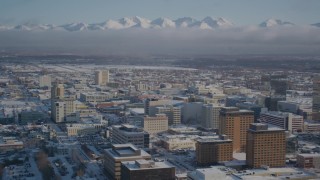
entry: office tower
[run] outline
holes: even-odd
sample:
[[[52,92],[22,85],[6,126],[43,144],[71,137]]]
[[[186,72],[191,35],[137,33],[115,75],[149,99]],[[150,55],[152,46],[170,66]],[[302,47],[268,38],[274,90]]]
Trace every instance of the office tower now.
[[[63,101],[64,101],[65,105],[65,116],[69,115],[75,112],[75,102],[76,98],[72,96],[67,96],[69,97],[65,97]]]
[[[165,106],[163,107],[156,107],[155,115],[156,114],[166,114],[166,115],[168,118],[168,123],[169,127],[171,125],[176,125],[181,124],[181,108],[179,107],[169,106]]]
[[[278,111],[278,102],[281,101],[285,101],[286,99],[286,97],[284,96],[269,96],[271,97],[266,97],[265,100],[265,107],[268,108],[269,111]]]
[[[261,111],[262,107],[256,104],[249,102],[245,102],[241,103],[237,103],[236,107],[240,108],[241,109],[245,109],[250,110],[254,112],[254,121],[256,122],[257,120],[260,116]]]
[[[56,101],[52,101],[52,105],[51,110],[52,120],[53,118],[54,122],[59,123],[64,122],[65,118],[65,103],[63,101],[59,100],[54,100]]]
[[[98,85],[107,85],[107,84],[109,81],[109,70],[99,70],[101,71],[96,71],[95,74],[95,84]]]
[[[219,122],[220,120],[219,129],[219,134],[224,134],[228,136],[233,142],[233,151],[238,152],[245,152],[246,146],[246,134],[247,130],[250,126],[250,124],[254,122],[254,115],[253,111],[245,110],[239,110],[238,108],[234,107],[222,107],[220,113],[220,117]]]
[[[155,162],[151,160],[147,161],[147,160],[142,159],[140,160],[130,161],[126,161],[122,162],[121,169],[121,180],[140,180],[145,179],[156,180],[154,179],[163,180],[175,180],[175,167],[164,162]]]
[[[111,138],[113,143],[116,144],[122,144],[131,143],[137,147],[140,148],[149,148],[149,133],[146,132],[142,129],[132,125],[127,124],[123,124],[121,125],[116,125],[112,126],[112,131]]]
[[[276,95],[280,95],[285,96],[286,94],[286,90],[288,90],[290,85],[289,84],[287,80],[288,79],[272,79],[270,82],[272,94]]]
[[[202,118],[202,107],[204,103],[202,102],[190,102],[188,103],[184,103],[181,109],[181,120],[183,124],[198,124],[201,122]]]
[[[312,108],[313,116],[313,120],[320,120],[320,76],[317,76],[313,78],[313,99]]]
[[[267,75],[263,75],[261,78],[261,82],[267,86],[269,86],[270,94],[273,95],[280,95],[285,96],[286,94],[286,90],[289,89],[290,85],[287,79],[288,78],[287,75],[283,74],[274,74],[270,75],[271,74]]]
[[[202,115],[201,126],[204,128],[219,129],[219,116],[221,108],[221,107],[216,105],[210,104],[206,104],[202,106]]]
[[[51,100],[62,99],[64,99],[64,85],[62,84],[53,83],[53,85],[51,89]]]
[[[153,117],[147,116],[145,116],[143,120],[143,127],[144,131],[148,132],[149,134],[153,135],[157,133],[167,131],[168,129],[168,117],[164,114],[155,114],[157,115]]]
[[[272,128],[269,124],[269,128],[267,124],[257,123],[252,123],[247,133],[247,141],[246,160],[249,167],[255,168],[259,168],[264,165],[271,167],[281,167],[285,166],[286,144],[285,130],[274,126]]]
[[[109,175],[111,176],[111,179],[120,180],[121,178],[121,162],[128,161],[132,161],[144,159],[147,160],[151,160],[151,155],[146,152],[145,151],[138,148],[131,144],[114,144],[113,143],[112,148],[104,150],[104,167]]]
[[[213,137],[206,138],[206,137],[201,138],[201,137],[197,139],[196,144],[196,160],[198,165],[212,165],[220,162],[227,161],[231,161],[233,158],[233,145],[232,140],[227,138],[227,136],[223,135],[222,135],[221,136],[213,138]]]
[[[46,75],[42,76],[40,76],[39,79],[39,85],[42,89],[42,87],[46,87],[51,88],[51,77]]]
[[[151,107],[164,106],[162,105],[167,105],[171,104],[172,101],[167,99],[160,100],[158,99],[146,99],[144,105],[145,105],[144,107],[146,116],[147,115],[152,115],[156,113],[150,113],[150,111]],[[153,108],[153,109],[151,111],[155,109]]]
[[[64,96],[64,86],[63,84],[53,83],[53,85],[51,88],[51,117],[53,121],[57,123],[64,122],[65,112],[65,103],[63,102]]]

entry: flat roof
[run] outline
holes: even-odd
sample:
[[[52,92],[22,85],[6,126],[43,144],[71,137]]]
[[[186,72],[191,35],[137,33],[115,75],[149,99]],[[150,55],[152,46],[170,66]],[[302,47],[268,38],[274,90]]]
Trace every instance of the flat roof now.
[[[144,159],[138,159],[140,160],[130,161],[125,161],[121,163],[129,169],[132,170],[136,170],[153,169],[172,168],[174,168],[176,167],[170,164],[170,163],[166,161],[160,162],[148,161]],[[139,164],[146,165],[148,166],[146,167],[140,167]]]

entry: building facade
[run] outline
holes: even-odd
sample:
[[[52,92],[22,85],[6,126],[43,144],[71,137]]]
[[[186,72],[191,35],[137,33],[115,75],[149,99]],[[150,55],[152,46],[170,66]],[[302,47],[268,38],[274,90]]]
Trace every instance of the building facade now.
[[[319,169],[320,167],[320,155],[318,154],[298,154],[297,157],[297,166],[301,168],[314,168]]]
[[[111,138],[113,143],[118,144],[122,144],[131,143],[137,147],[140,148],[148,148],[149,146],[149,133],[146,132],[142,129],[135,126],[126,124],[121,124],[123,125],[116,125],[112,126],[112,131]]]
[[[163,132],[168,130],[168,117],[164,114],[156,114],[156,116],[155,117],[145,116],[143,119],[143,127],[144,131],[145,131],[152,135],[156,134],[160,132]]]
[[[168,118],[168,125],[177,125],[181,124],[181,108],[179,107],[169,106],[166,106],[162,107],[156,107],[156,112],[154,113],[159,114],[166,114],[166,115]]]
[[[249,167],[255,168],[259,168],[262,166],[277,167],[281,167],[285,166],[286,144],[286,139],[285,130],[274,126],[269,128],[267,124],[257,123],[250,124],[250,128],[247,132],[247,141],[246,160]]]
[[[221,136],[217,138],[201,138],[197,139],[196,146],[196,160],[198,165],[212,165],[217,163],[226,161],[230,161],[233,159],[233,155],[232,140],[227,138],[226,136]]]
[[[109,70],[99,70],[101,71],[96,71],[95,74],[95,84],[98,85],[107,85],[107,84],[109,81]]]
[[[151,160],[151,156],[143,150],[140,149],[131,144],[115,144],[109,149],[105,149],[104,152],[104,167],[108,174],[112,179],[119,180],[121,179],[121,162],[128,161],[132,161],[144,159],[147,160]]]
[[[216,105],[210,104],[206,104],[202,106],[202,115],[201,126],[204,128],[215,129],[219,129],[219,116],[221,108],[221,107]]]
[[[228,136],[233,142],[233,151],[236,152],[245,152],[246,148],[246,140],[247,138],[246,133],[250,126],[250,124],[254,122],[254,115],[253,111],[245,110],[239,110],[238,108],[234,107],[222,107],[220,113],[220,117],[219,134],[223,134]]]

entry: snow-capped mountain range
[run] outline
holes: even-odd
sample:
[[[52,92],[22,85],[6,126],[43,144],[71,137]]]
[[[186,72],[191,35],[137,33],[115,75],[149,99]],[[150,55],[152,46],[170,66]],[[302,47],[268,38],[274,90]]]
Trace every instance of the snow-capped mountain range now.
[[[133,17],[126,17],[116,20],[108,20],[104,22],[99,23],[87,24],[82,22],[66,24],[62,25],[44,24],[30,24],[30,23],[14,26],[8,26],[0,24],[0,31],[14,30],[27,31],[41,31],[50,30],[71,31],[69,32],[77,31],[100,30],[136,28],[151,29],[176,28],[188,28],[207,29],[226,28],[234,26],[234,23],[226,19],[221,17],[217,18],[213,18],[208,16],[201,20],[199,20],[189,17],[185,17],[174,20],[167,18],[158,18],[154,20],[150,20],[142,17],[135,16]],[[284,21],[277,19],[268,19],[257,26],[263,28],[268,28],[280,26],[294,26],[295,24],[290,22]],[[311,26],[320,27],[320,23],[315,23]]]

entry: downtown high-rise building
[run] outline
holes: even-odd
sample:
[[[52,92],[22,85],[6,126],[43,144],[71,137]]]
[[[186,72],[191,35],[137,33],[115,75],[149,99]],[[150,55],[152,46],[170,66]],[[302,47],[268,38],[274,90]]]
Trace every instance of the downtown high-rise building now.
[[[255,122],[254,121],[254,113],[253,111],[245,110],[239,110],[239,108],[233,107],[224,107],[220,109],[219,128],[219,134],[222,135],[227,135],[233,142],[233,151],[236,152],[245,152],[246,148],[247,135],[246,135],[251,123]]]
[[[107,85],[108,82],[109,84],[109,70],[99,70],[101,71],[96,71],[95,74],[95,84],[98,85]]]
[[[231,139],[224,135],[221,135],[217,137],[205,137],[207,136],[199,137],[196,141],[196,160],[197,164],[202,166],[203,165],[205,166],[212,165],[226,161],[231,161],[233,158],[233,147],[232,149],[233,144]]]
[[[51,99],[53,100],[60,99],[64,99],[64,92],[65,94],[64,86],[63,84],[53,83],[53,84],[51,88]]]
[[[203,128],[218,129],[219,129],[219,118],[221,107],[221,106],[210,104],[206,104],[202,106],[202,112],[201,125]]]
[[[53,85],[51,89],[51,117],[54,122],[58,123],[65,122],[66,116],[71,114],[75,112],[75,102],[76,98],[73,96],[65,96],[65,91],[64,86],[63,84],[53,83]]]
[[[277,167],[281,167],[285,166],[286,144],[285,130],[278,127],[260,123],[252,123],[249,128],[247,132],[247,140],[246,157],[247,165],[252,168],[259,168],[262,166]]]

